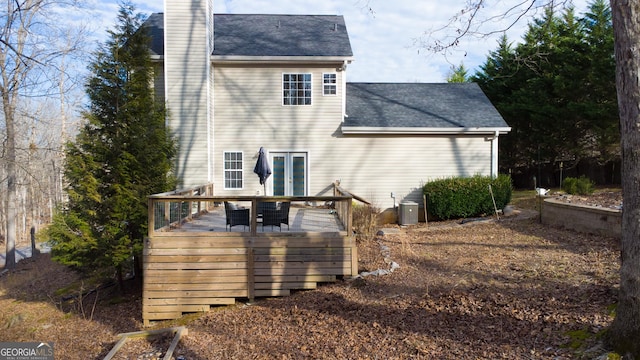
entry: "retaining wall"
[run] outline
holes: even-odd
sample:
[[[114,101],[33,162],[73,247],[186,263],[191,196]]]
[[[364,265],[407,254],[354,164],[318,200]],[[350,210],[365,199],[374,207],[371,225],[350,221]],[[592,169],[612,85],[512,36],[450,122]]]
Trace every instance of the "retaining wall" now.
[[[569,204],[552,198],[548,198],[543,201],[542,205],[541,220],[543,224],[559,226],[581,232],[598,234],[620,238],[621,234],[622,211],[613,209],[575,204]]]

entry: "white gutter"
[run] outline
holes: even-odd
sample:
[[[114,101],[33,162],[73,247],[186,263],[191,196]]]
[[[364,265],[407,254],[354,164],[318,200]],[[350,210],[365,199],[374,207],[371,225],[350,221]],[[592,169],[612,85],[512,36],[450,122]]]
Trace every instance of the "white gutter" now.
[[[454,127],[456,128],[441,128],[419,127],[368,127],[342,126],[342,133],[351,135],[370,134],[399,135],[489,135],[496,136],[502,134],[506,134],[511,131],[511,127],[486,128],[482,127],[466,128]]]
[[[353,57],[325,56],[234,56],[212,55],[210,58],[211,61],[217,63],[236,63],[240,62],[251,63],[275,63],[273,62],[288,63],[312,62],[319,63],[337,63],[349,64],[353,61]],[[164,61],[164,55],[151,55],[150,58],[154,61]]]

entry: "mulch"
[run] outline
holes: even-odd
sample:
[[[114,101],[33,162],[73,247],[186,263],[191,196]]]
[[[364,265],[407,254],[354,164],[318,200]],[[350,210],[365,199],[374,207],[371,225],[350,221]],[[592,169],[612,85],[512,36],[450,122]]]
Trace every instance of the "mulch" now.
[[[408,226],[359,243],[360,272],[389,268],[381,251],[401,267],[388,275],[370,276],[323,285],[315,290],[295,292],[291,297],[238,301],[236,305],[213,308],[209,313],[188,315],[177,321],[156,323],[154,329],[185,325],[189,332],[180,342],[173,356],[188,359],[551,359],[595,358],[607,353],[598,339],[611,321],[618,287],[619,247],[615,239],[572,232],[540,225],[535,218],[517,217],[472,222]],[[133,287],[122,296],[105,288],[90,296],[62,304],[57,289],[80,281],[76,274],[50,261],[47,255],[19,264],[18,269],[0,277],[0,336],[3,341],[54,341],[56,359],[102,359],[118,340],[117,334],[142,330],[140,290]],[[153,344],[138,344],[118,355],[123,358],[137,359],[144,355],[161,351]]]

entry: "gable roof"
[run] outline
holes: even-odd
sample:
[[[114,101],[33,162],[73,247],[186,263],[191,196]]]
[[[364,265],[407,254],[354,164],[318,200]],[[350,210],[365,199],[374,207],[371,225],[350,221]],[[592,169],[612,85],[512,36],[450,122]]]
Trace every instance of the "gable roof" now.
[[[213,55],[234,56],[325,56],[348,57],[353,56],[348,34],[343,16],[334,15],[264,15],[216,14],[214,18],[214,48]]]
[[[348,34],[343,16],[337,15],[271,15],[249,14],[214,14],[214,49],[212,55],[220,57],[334,57],[349,58],[353,56]],[[152,55],[164,56],[164,13],[154,13],[145,22],[152,38],[151,47]]]
[[[348,83],[346,93],[346,115],[341,131],[346,134],[384,133],[389,134],[413,133],[420,134],[451,134],[468,133],[489,134],[497,132],[506,133],[510,128],[477,84],[473,83]]]
[[[164,17],[163,13],[152,13],[143,24],[143,28],[145,26],[149,33],[148,33],[151,38],[151,42],[150,47],[151,55],[160,56],[164,55]]]

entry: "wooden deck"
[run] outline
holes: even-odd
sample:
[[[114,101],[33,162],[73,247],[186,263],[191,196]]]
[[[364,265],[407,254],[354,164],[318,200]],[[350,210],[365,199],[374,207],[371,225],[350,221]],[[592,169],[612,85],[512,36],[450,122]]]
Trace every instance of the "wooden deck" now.
[[[320,283],[335,281],[339,277],[357,275],[357,251],[355,240],[333,209],[292,206],[290,216],[290,230],[284,225],[282,231],[277,227],[261,229],[260,224],[254,220],[250,227],[237,226],[226,232],[224,207],[212,208],[200,217],[195,217],[170,231],[151,231],[145,242],[143,257],[144,282],[143,287],[143,320],[146,326],[152,321],[180,318],[184,313],[208,311],[211,306],[235,303],[236,299],[252,299],[256,297],[287,296],[293,290],[314,288]],[[341,199],[349,209],[351,200]],[[349,230],[350,220],[346,222]]]

